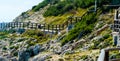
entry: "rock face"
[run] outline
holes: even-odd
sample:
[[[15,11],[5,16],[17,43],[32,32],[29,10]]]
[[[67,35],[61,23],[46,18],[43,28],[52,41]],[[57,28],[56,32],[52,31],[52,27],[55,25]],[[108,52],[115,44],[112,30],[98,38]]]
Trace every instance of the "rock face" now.
[[[36,46],[31,46],[31,47],[25,50],[19,51],[18,54],[18,61],[28,61],[29,58],[38,54],[40,54],[38,53],[44,50],[40,45],[34,45]]]
[[[20,22],[27,22],[31,21],[29,22],[39,23],[39,22],[44,20],[46,18],[43,17],[43,13],[46,11],[49,6],[49,5],[45,7],[40,9],[39,11],[35,12],[32,14],[27,14],[32,11],[30,10],[28,11],[23,13],[19,16],[14,19],[13,21]]]
[[[0,61],[9,61],[9,60],[0,56]]]

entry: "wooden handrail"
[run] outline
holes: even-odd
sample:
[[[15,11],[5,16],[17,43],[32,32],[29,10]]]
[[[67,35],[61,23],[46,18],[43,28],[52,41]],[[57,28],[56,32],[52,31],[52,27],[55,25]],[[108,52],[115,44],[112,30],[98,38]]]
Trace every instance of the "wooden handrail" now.
[[[105,48],[107,49],[102,49],[100,55],[98,59],[98,61],[109,61],[109,52],[112,51],[116,50],[120,50],[120,48]],[[113,59],[112,61],[119,60],[117,59]],[[103,56],[102,57],[102,55],[103,55]]]

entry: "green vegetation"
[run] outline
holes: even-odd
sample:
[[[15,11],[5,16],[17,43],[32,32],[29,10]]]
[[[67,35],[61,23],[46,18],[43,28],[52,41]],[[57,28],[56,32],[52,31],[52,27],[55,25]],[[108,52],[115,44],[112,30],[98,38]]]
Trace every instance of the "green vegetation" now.
[[[97,22],[96,18],[97,18],[95,14],[96,13],[88,13],[88,15],[84,16],[82,20],[75,25],[74,29],[71,30],[68,34],[62,41],[62,45],[63,45],[68,42],[71,41],[79,36],[85,36],[86,35],[92,32],[92,30],[94,27],[96,20]],[[80,35],[80,34],[81,34],[82,35]]]
[[[42,32],[39,30],[26,30],[22,35],[22,37],[26,37],[38,39],[36,41],[36,43],[33,41],[29,42],[30,45],[35,45],[33,44],[39,43],[46,42],[48,39],[48,35],[46,35]]]
[[[44,7],[48,5],[49,4],[57,4],[55,3],[59,2],[59,0],[44,0],[44,1],[35,6],[32,7],[32,10],[35,11],[39,11],[39,9]]]
[[[57,16],[61,14],[63,14],[73,9],[77,10],[76,9],[76,8],[80,8],[78,7],[85,8],[90,7],[92,4],[93,6],[94,0],[86,0],[88,1],[82,0],[73,0],[75,1],[71,0],[65,0],[60,2],[56,5],[53,5],[50,7],[48,9],[44,14],[45,17],[50,16]]]
[[[6,38],[8,34],[8,32],[0,32],[0,39]]]
[[[50,6],[44,14],[45,17],[52,16],[57,16],[65,13],[73,9],[76,10],[78,8],[87,8],[93,5],[94,5],[95,1],[95,0],[44,0],[44,1],[35,6],[32,7],[32,11],[37,12],[35,11],[39,11],[40,8],[43,8],[49,4],[50,4]],[[112,4],[116,5],[120,3],[120,1],[118,0],[113,1],[115,0],[96,0],[97,1],[97,5],[98,7],[102,7],[103,3],[104,5],[107,4]]]

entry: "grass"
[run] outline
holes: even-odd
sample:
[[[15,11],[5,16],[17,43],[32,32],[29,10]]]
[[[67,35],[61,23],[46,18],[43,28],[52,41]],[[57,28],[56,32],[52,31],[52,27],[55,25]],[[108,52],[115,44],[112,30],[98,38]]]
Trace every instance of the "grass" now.
[[[87,9],[78,8],[77,10],[72,10],[68,12],[64,13],[66,14],[56,16],[52,16],[46,17],[45,21],[44,22],[48,24],[62,24],[68,20],[66,19],[70,16],[77,16],[81,17],[87,10]]]

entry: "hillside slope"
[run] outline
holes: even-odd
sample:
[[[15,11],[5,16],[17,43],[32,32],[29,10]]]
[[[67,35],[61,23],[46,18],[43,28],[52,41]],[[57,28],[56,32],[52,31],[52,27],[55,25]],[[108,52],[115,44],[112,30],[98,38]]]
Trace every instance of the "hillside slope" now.
[[[117,47],[115,46],[114,45],[112,35],[112,31],[109,26],[113,23],[114,19],[114,10],[119,7],[114,7],[106,6],[104,5],[115,4],[119,4],[120,2],[120,1],[116,0],[117,1],[113,2],[115,0],[101,0],[97,1],[97,9],[95,6],[95,1],[93,0],[44,0],[44,1],[35,6],[30,10],[21,14],[20,16],[16,17],[14,21],[19,22],[32,22],[44,24],[44,23],[52,25],[54,24],[56,25],[66,23],[64,22],[69,21],[69,18],[72,18],[73,21],[77,21],[75,20],[79,21],[72,24],[73,25],[70,24],[63,30],[58,34],[50,35],[52,34],[45,34],[39,30],[27,30],[22,34],[17,34],[13,32],[14,33],[9,34],[5,32],[1,33],[0,34],[1,35],[5,35],[4,37],[0,37],[1,42],[7,41],[9,43],[7,46],[0,44],[2,52],[7,54],[18,59],[19,61],[23,60],[28,61],[97,61],[98,56],[101,49],[112,47]],[[68,31],[65,29],[68,29],[71,25],[72,27],[73,28]],[[13,53],[10,54],[8,53],[12,51]],[[8,58],[5,56],[7,59],[11,59],[12,58]],[[118,50],[117,53],[115,54],[118,54]],[[2,56],[4,57],[3,53]],[[113,56],[112,53],[111,56]],[[94,9],[96,8],[97,10]],[[75,18],[77,17],[78,19]]]

